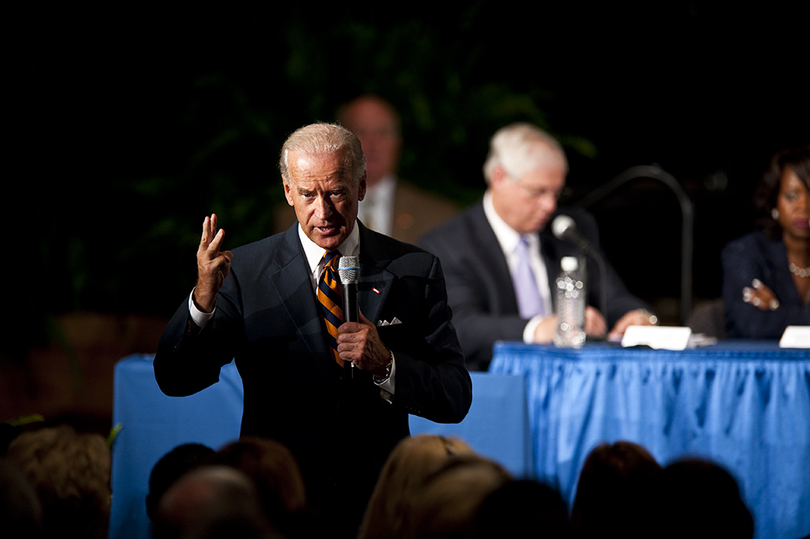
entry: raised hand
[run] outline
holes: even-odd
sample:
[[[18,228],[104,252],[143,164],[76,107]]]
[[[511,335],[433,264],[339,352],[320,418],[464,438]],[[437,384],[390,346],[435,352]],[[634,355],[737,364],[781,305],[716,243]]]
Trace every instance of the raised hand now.
[[[211,313],[215,305],[215,298],[230,270],[230,265],[233,255],[231,251],[221,250],[224,237],[224,229],[217,230],[217,217],[215,213],[204,220],[200,242],[197,253],[198,279],[193,298],[196,305],[202,312]]]

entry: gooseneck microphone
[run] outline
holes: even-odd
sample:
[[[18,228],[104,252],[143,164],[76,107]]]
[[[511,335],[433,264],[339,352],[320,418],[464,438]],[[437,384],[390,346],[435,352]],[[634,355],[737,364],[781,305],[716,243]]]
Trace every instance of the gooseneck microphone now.
[[[599,268],[600,284],[600,311],[607,321],[607,283],[606,264],[599,250],[595,248],[587,238],[577,230],[575,221],[569,216],[560,214],[551,222],[551,230],[554,236],[560,240],[567,241],[575,245],[582,251],[584,256],[589,256],[595,260]]]
[[[344,322],[359,322],[359,312],[357,299],[357,295],[359,276],[359,259],[355,256],[341,256],[338,262],[338,272],[342,287],[343,306]],[[352,366],[350,370],[345,371],[350,378],[354,378],[354,368],[355,366],[353,362],[345,362]]]
[[[577,230],[575,221],[570,217],[566,215],[558,215],[552,222],[551,226],[552,232],[558,239],[569,241],[583,250],[588,255],[592,249],[589,241]]]

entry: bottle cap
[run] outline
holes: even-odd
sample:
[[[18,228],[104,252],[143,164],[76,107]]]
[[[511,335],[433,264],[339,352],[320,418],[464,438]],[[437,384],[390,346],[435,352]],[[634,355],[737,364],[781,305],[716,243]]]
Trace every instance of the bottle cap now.
[[[561,258],[561,267],[563,271],[570,272],[578,270],[578,258],[569,256]]]

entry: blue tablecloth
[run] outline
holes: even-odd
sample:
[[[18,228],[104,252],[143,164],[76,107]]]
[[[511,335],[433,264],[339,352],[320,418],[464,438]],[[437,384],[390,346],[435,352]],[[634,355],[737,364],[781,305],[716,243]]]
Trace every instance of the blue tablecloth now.
[[[242,383],[234,363],[224,366],[218,383],[192,396],[177,398],[163,395],[155,382],[151,355],[135,355],[123,359],[116,364],[114,376],[113,422],[123,427],[113,446],[112,477],[112,510],[110,522],[110,537],[116,539],[149,539],[150,523],[146,514],[145,499],[148,489],[148,478],[155,463],[165,454],[179,444],[191,442],[202,443],[215,449],[238,438],[242,411]],[[410,426],[413,434],[424,432],[461,437],[477,451],[498,461],[517,476],[528,476],[531,469],[531,451],[524,377],[473,372],[473,402],[470,412],[462,423],[455,425],[437,424],[418,417],[411,417]]]
[[[683,456],[705,456],[722,465],[737,478],[748,506],[755,516],[757,538],[798,538],[810,533],[810,350],[779,349],[775,343],[731,342],[685,351],[652,350],[589,342],[582,350],[562,349],[552,346],[497,343],[489,372],[526,376],[534,471],[538,478],[557,485],[571,504],[579,472],[590,450],[600,443],[627,440],[644,445],[662,465]]]
[[[116,364],[114,375],[113,423],[122,427],[112,447],[112,501],[109,537],[146,539],[151,537],[149,520],[146,513],[145,497],[148,491],[148,479],[154,464],[164,455],[178,445],[194,442],[217,448],[238,438],[242,413],[242,383],[234,364],[227,365],[221,370],[220,382],[192,396],[180,398],[166,397],[159,389],[154,377],[151,355],[134,355],[123,359]]]

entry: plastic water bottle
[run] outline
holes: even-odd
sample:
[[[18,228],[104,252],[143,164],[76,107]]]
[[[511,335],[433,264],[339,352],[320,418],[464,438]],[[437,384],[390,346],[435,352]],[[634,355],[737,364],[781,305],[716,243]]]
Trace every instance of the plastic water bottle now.
[[[562,347],[581,347],[585,341],[584,323],[586,302],[586,287],[579,269],[579,260],[575,257],[563,257],[561,261],[562,272],[556,280],[557,296],[557,329],[554,339],[554,345]]]

